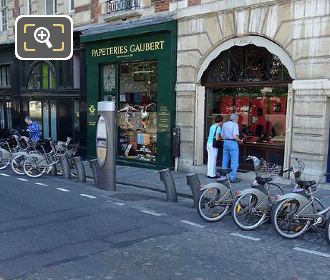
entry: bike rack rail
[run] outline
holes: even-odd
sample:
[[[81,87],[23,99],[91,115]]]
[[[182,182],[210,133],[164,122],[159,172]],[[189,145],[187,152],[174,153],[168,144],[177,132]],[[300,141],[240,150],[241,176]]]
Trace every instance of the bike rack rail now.
[[[61,154],[63,155],[59,155],[60,162],[62,166],[63,171],[63,175],[65,179],[70,179],[71,177],[71,171],[70,164],[68,158],[66,154]]]
[[[77,173],[78,182],[86,182],[86,175],[82,160],[80,156],[78,156],[73,158],[75,165],[75,166]]]
[[[199,207],[198,206],[199,197],[200,197],[201,184],[198,176],[197,173],[191,173],[186,175],[187,181],[187,185],[189,185],[192,192],[194,203],[195,208]]]
[[[164,183],[165,189],[166,191],[167,201],[172,202],[177,202],[177,196],[175,184],[173,177],[170,170],[167,168],[159,171],[160,176],[160,180]]]
[[[97,186],[97,163],[98,165],[97,159],[91,159],[93,160],[89,160],[89,163],[90,167],[92,170],[94,181],[94,182]]]

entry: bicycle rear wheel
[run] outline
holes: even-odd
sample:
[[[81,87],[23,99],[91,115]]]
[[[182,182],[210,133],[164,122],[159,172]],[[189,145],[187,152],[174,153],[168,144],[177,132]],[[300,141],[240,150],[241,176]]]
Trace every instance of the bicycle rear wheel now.
[[[240,196],[236,198],[233,204],[232,213],[232,217],[236,225],[240,228],[244,230],[252,230],[257,228],[263,223],[266,218],[267,213],[265,211],[265,206],[261,207],[258,203],[260,204],[256,195],[251,193],[247,193],[247,194]]]
[[[210,188],[203,190],[200,196],[198,204],[198,212],[201,217],[205,220],[209,222],[214,222],[219,221],[222,217],[226,215],[229,209],[229,205],[221,200],[221,198],[224,194],[221,190],[221,189],[215,186]]]
[[[22,155],[15,155],[12,160],[11,163],[11,167],[14,172],[19,175],[25,175],[24,168],[23,169],[24,161],[28,158],[26,157],[28,156],[20,154]]]
[[[283,237],[291,239],[296,238],[302,235],[309,227],[311,221],[310,220],[295,218],[294,215],[297,214],[300,205],[298,200],[294,199],[286,199],[281,201],[276,205],[271,217],[272,217],[272,223],[277,233]]]
[[[2,148],[0,148],[0,170],[2,170],[9,166],[11,158],[11,153],[8,151]]]
[[[42,158],[42,159],[32,156],[29,156],[25,161],[23,167],[24,165],[24,171],[28,176],[33,178],[37,178],[41,176],[47,171],[48,167],[48,165],[46,159]]]

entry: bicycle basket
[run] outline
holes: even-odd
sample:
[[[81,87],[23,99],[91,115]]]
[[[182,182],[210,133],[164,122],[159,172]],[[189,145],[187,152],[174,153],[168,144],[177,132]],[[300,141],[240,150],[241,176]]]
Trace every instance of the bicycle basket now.
[[[262,166],[261,164],[260,175],[262,177],[274,177],[279,175],[282,169],[282,166],[278,165],[274,163],[271,163],[263,162]]]

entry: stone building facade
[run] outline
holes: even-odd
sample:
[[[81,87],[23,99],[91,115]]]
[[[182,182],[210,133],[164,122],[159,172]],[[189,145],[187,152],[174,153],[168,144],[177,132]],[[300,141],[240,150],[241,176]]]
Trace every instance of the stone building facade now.
[[[177,126],[182,128],[182,155],[180,161],[180,168],[184,170],[193,170],[195,165],[203,165],[204,133],[205,88],[201,84],[201,78],[211,61],[223,51],[227,50],[233,46],[241,46],[252,44],[266,48],[270,52],[277,55],[288,70],[292,79],[292,83],[289,87],[288,94],[284,159],[284,166],[289,167],[291,158],[300,157],[305,161],[307,170],[319,175],[327,169],[329,135],[330,57],[330,2],[326,0],[293,0],[273,1],[259,0],[217,1],[194,1],[194,6],[189,7],[190,1],[178,1],[176,15],[178,22],[177,99],[177,115],[176,120]]]

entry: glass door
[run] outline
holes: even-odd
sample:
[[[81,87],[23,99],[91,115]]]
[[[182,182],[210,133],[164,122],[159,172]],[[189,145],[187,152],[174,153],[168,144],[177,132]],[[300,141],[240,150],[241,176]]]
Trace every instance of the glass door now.
[[[46,99],[44,100],[33,100],[29,101],[29,115],[33,121],[37,121],[39,125],[42,132],[42,138],[44,139],[51,138],[57,142],[57,104],[56,100],[52,99]]]

